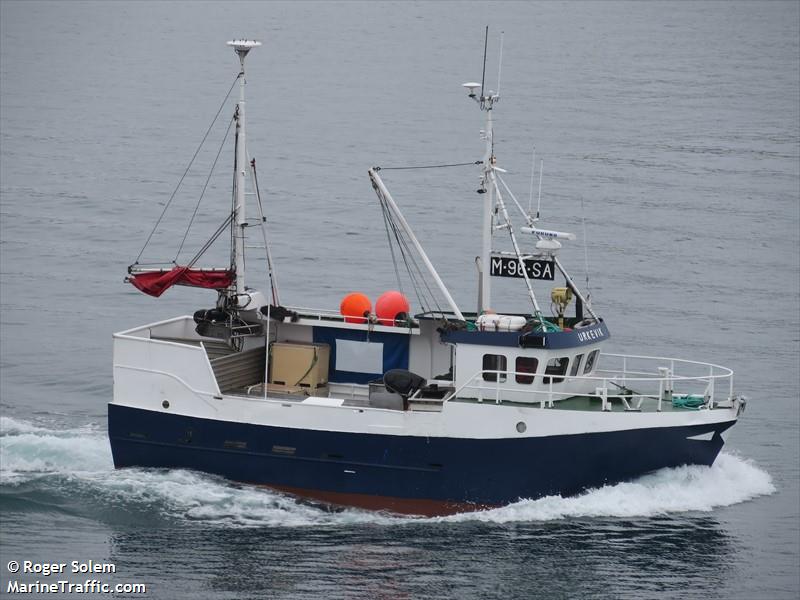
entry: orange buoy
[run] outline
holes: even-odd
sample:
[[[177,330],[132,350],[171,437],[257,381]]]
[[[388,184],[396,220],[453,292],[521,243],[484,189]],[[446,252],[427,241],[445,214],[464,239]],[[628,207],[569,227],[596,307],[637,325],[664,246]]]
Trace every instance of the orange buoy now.
[[[407,316],[410,310],[410,305],[408,300],[401,292],[394,290],[383,293],[376,302],[375,309],[379,323],[383,325],[394,325],[398,317],[402,315]]]
[[[340,306],[340,314],[345,317],[345,322],[352,323],[365,323],[371,311],[372,307],[371,302],[367,296],[360,292],[351,292],[342,299]]]

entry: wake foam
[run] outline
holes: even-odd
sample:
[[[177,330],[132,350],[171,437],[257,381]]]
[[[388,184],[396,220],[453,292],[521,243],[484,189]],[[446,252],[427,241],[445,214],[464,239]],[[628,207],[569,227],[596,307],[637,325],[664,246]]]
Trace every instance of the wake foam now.
[[[263,488],[237,484],[217,477],[188,470],[114,469],[109,442],[105,433],[92,426],[69,429],[51,429],[41,425],[0,416],[0,491],[11,495],[20,490],[28,497],[37,493],[55,495],[73,510],[76,497],[89,504],[85,508],[87,515],[95,514],[97,509],[131,512],[157,512],[161,517],[186,521],[200,521],[210,525],[255,527],[266,526],[310,526],[403,521],[401,519],[353,509],[330,511]]]
[[[40,492],[56,496],[66,507],[78,495],[89,503],[86,509],[88,516],[99,508],[158,515],[170,520],[195,521],[226,527],[287,527],[360,524],[396,524],[428,522],[536,522],[575,518],[626,518],[711,510],[749,500],[776,491],[769,474],[749,461],[728,453],[722,453],[712,467],[690,466],[662,470],[630,482],[590,490],[580,496],[565,498],[554,496],[522,501],[498,509],[431,519],[412,519],[352,509],[330,511],[263,488],[236,484],[220,478],[191,471],[177,470],[114,469],[108,440],[105,433],[92,426],[60,430],[3,416],[0,420],[0,490],[9,496],[22,489],[28,495]]]
[[[514,521],[546,521],[570,518],[601,517],[647,517],[681,512],[710,511],[718,507],[727,506],[776,492],[769,474],[752,463],[735,455],[722,452],[711,467],[697,466],[686,466],[661,470],[633,481],[590,490],[578,496],[566,498],[550,496],[534,500],[524,500],[508,506],[488,511],[456,515],[445,519],[459,521],[477,520],[502,523]]]
[[[107,438],[93,427],[86,426],[75,429],[54,430],[4,416],[0,418],[0,481],[3,485],[23,482],[46,474],[110,470],[112,464],[110,446]]]

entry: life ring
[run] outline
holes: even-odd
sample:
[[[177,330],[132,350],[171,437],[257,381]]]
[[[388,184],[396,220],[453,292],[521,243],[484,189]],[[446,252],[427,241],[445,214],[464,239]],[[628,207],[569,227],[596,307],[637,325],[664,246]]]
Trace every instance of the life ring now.
[[[577,330],[581,329],[597,324],[597,321],[594,319],[588,318],[590,319],[585,319],[573,325],[573,329]]]

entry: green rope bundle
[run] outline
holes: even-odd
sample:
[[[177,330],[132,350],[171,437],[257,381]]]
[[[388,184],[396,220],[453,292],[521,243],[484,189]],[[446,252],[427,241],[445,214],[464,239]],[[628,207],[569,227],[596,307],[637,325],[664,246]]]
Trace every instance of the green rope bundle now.
[[[703,396],[690,394],[683,394],[679,395],[673,395],[672,402],[672,407],[677,408],[692,410],[699,410],[705,403],[705,399]]]

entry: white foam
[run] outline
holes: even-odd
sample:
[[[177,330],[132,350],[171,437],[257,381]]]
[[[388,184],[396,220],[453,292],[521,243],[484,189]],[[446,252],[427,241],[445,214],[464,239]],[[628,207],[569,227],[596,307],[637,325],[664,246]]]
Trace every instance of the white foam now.
[[[42,474],[102,471],[108,471],[113,467],[109,443],[106,437],[89,426],[76,429],[53,430],[3,416],[0,422],[0,480],[3,484],[18,483],[41,476]]]
[[[12,435],[22,433],[45,432],[49,432],[49,430],[38,427],[29,422],[17,420],[7,416],[0,416],[0,435]]]
[[[290,497],[259,487],[235,484],[220,478],[185,470],[114,469],[107,436],[90,427],[67,430],[50,429],[27,422],[4,417],[0,425],[0,485],[12,486],[43,480],[43,485],[50,481],[65,495],[71,492],[65,486],[88,491],[90,496],[99,497],[105,506],[137,506],[156,511],[168,517],[202,521],[210,525],[231,526],[314,526],[352,522],[374,522],[387,519],[377,514],[354,510],[331,512],[297,501]]]
[[[91,423],[82,425],[76,428],[69,428],[53,429],[48,427],[40,426],[29,421],[25,421],[6,416],[0,416],[0,435],[4,436],[9,435],[16,435],[22,433],[36,433],[60,436],[67,436],[79,434],[95,433],[99,433],[99,429],[96,424]]]
[[[688,466],[661,470],[633,481],[595,489],[578,496],[566,498],[550,496],[534,500],[526,500],[494,510],[456,515],[444,519],[457,521],[474,520],[501,523],[515,521],[545,521],[570,518],[593,517],[647,517],[672,513],[700,511],[704,512],[774,493],[775,489],[769,474],[749,461],[727,453],[721,453],[712,467]]]
[[[3,416],[0,425],[0,484],[8,487],[31,481],[53,479],[53,488],[66,496],[71,492],[65,486],[78,487],[107,506],[137,507],[155,511],[169,518],[201,521],[215,526],[338,526],[363,523],[390,525],[409,523],[411,519],[352,509],[330,512],[263,488],[235,484],[220,478],[183,470],[114,469],[107,436],[90,426],[67,430],[52,429]],[[555,496],[523,501],[498,509],[431,519],[414,519],[413,523],[478,521],[501,523],[596,517],[642,517],[691,511],[708,511],[772,493],[776,490],[769,474],[748,461],[723,452],[712,467],[693,466],[662,470],[634,481],[591,490],[579,496],[567,498]]]

